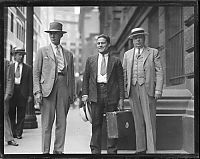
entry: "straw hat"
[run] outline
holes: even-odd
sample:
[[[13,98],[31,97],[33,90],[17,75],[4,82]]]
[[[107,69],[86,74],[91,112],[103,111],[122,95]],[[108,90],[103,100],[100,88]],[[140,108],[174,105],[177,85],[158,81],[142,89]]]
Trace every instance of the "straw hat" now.
[[[135,28],[131,30],[131,34],[128,38],[132,39],[134,36],[139,35],[148,35],[148,33],[143,30],[145,29],[141,28]]]
[[[22,48],[18,49],[20,48],[16,48],[12,50],[11,55],[13,55],[13,56],[17,54],[18,53],[20,53],[24,55],[26,54],[25,49],[20,49]]]
[[[61,23],[57,22],[54,22],[50,23],[50,25],[49,29],[50,30],[44,31],[48,33],[53,32],[62,32],[63,34],[68,32],[62,30],[62,26],[63,26]]]

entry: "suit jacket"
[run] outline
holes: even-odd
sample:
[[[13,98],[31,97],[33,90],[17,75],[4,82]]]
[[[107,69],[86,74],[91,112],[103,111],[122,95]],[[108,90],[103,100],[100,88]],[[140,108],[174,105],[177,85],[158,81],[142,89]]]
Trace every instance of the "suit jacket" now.
[[[107,70],[107,82],[108,100],[108,104],[117,103],[121,97],[123,100],[124,96],[124,87],[123,74],[123,70],[121,62],[119,58],[112,56],[109,55],[108,59]],[[97,102],[97,81],[98,61],[98,55],[96,55],[89,57],[87,60],[84,74],[83,79],[83,85],[82,92],[83,90],[83,95],[88,95],[89,99],[89,101],[96,102]]]
[[[49,46],[46,46],[39,49],[37,54],[36,57],[33,69],[33,92],[34,94],[39,91],[41,91],[43,95],[43,97],[48,97],[52,90],[54,84],[57,79],[58,75],[57,70],[56,58],[55,56],[52,48],[50,44]],[[74,89],[75,85],[74,70],[73,56],[72,53],[62,47],[61,46],[65,62],[65,65],[66,83],[69,89],[69,96],[71,100],[71,103],[74,99]]]
[[[32,90],[33,86],[32,73],[32,67],[24,63],[23,64],[20,87],[21,87],[21,92],[24,98],[27,99],[28,97],[33,95]],[[8,69],[7,81],[6,88],[6,94],[8,94],[12,96],[13,96],[14,91],[15,77],[15,63],[12,63]]]
[[[160,60],[160,56],[158,50],[153,48],[148,47],[144,47],[144,49],[142,53],[144,58],[143,62],[143,66],[145,74],[145,85],[147,92],[149,96],[154,96],[155,94],[155,90],[158,90],[162,92],[163,86],[163,72]],[[123,62],[124,77],[125,85],[125,92],[126,90],[129,97],[131,83],[132,77],[132,70],[134,58],[134,48],[125,52]]]

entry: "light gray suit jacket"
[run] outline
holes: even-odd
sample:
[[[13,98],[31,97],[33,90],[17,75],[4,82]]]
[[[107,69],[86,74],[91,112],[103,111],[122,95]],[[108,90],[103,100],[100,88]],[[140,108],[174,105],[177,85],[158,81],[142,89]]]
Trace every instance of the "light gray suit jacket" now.
[[[34,64],[33,71],[33,92],[34,94],[39,91],[41,91],[43,95],[43,97],[48,97],[52,90],[54,84],[57,79],[58,75],[57,70],[57,66],[55,56],[52,48],[51,45],[40,48],[39,50],[38,50]],[[75,90],[75,86],[74,69],[73,56],[71,52],[67,50],[62,47],[62,51],[64,56],[66,71],[65,70],[66,76],[66,83],[68,87],[69,95],[71,103],[74,99],[75,95],[74,96]]]
[[[145,74],[145,85],[147,92],[149,96],[154,96],[155,94],[155,90],[161,91],[162,93],[163,85],[163,72],[160,60],[160,56],[158,50],[153,48],[148,47],[144,47],[144,49],[142,53],[144,58],[143,62],[143,66]],[[124,79],[125,86],[125,90],[129,98],[129,96],[131,83],[132,77],[132,70],[134,59],[134,52],[135,54],[134,48],[133,48],[125,52],[123,60]]]

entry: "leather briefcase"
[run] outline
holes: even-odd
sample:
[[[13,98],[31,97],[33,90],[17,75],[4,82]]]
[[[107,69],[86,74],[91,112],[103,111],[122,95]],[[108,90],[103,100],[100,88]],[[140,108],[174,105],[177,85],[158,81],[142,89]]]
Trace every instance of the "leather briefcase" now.
[[[130,109],[126,109],[124,110],[116,113],[116,114],[118,133],[118,150],[135,150],[136,147],[135,142],[135,130],[134,121],[132,113]],[[106,150],[107,149],[106,142],[107,144],[108,132],[106,115],[105,113],[103,118],[102,133],[102,150]],[[109,136],[111,137],[110,134]]]
[[[124,110],[122,111],[107,112],[106,114],[107,130],[108,138],[121,138],[130,135],[130,126],[133,126],[133,117],[131,122],[130,118],[127,118],[128,115],[130,115],[131,110]]]

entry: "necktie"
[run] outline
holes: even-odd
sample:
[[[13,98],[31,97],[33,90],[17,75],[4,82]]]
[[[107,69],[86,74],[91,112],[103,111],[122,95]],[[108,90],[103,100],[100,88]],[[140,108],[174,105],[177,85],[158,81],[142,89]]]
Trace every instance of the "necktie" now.
[[[56,46],[56,54],[58,69],[60,71],[62,71],[64,67],[64,60],[61,55],[61,53],[58,48],[58,46]]]
[[[141,57],[140,56],[140,48],[138,48],[137,58]]]
[[[15,78],[20,78],[20,67],[18,63],[15,74]]]
[[[105,57],[102,53],[101,69],[100,73],[102,76],[105,75],[107,70],[106,69],[106,62]]]

